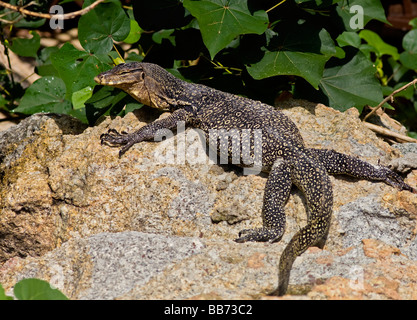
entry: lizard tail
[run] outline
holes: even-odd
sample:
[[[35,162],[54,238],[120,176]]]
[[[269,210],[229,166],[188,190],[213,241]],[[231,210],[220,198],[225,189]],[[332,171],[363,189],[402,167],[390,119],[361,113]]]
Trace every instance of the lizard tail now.
[[[286,247],[281,255],[279,265],[278,288],[270,294],[273,295],[281,296],[285,294],[289,283],[290,273],[294,262],[296,258],[307,250],[311,246],[317,245],[321,248],[324,244],[324,241],[327,235],[328,229],[330,222],[330,217],[324,217],[322,216],[312,220],[303,228],[296,233]]]

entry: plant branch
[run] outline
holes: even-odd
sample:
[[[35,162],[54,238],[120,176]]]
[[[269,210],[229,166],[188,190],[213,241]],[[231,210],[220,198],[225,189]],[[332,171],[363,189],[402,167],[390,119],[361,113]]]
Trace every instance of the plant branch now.
[[[371,123],[365,122],[365,126],[369,128],[371,130],[379,134],[392,137],[403,142],[410,142],[417,143],[417,139],[412,138],[405,135],[400,134],[387,129],[377,125]]]
[[[282,1],[270,8],[265,11],[267,13],[270,11],[274,9],[286,1],[287,0],[282,0]]]
[[[417,83],[417,78],[402,87],[394,91],[383,100],[382,101],[379,105],[372,109],[372,111],[364,117],[363,121],[365,121],[387,102],[389,100],[393,101],[393,96],[398,93],[406,89],[410,86],[413,85],[415,86]]]
[[[0,5],[13,11],[19,12],[23,15],[33,16],[36,17],[48,19],[57,18],[57,17],[64,20],[69,19],[75,18],[77,16],[86,14],[88,12],[93,9],[99,4],[105,0],[98,0],[92,4],[81,10],[61,15],[60,14],[56,14],[52,15],[53,14],[40,13],[27,10],[23,7],[16,6],[0,1]]]

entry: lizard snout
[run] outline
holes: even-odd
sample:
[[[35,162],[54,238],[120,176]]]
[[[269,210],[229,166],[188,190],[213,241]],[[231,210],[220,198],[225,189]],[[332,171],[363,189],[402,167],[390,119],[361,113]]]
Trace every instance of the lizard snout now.
[[[98,75],[94,77],[94,81],[99,84],[102,84],[102,77],[100,73],[99,75]]]

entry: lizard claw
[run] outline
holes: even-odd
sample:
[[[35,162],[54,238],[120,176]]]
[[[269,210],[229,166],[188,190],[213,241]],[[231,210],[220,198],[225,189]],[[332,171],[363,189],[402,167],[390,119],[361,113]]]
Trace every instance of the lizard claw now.
[[[133,141],[135,140],[132,140],[128,142],[120,149],[119,154],[119,158],[121,158],[126,151],[137,142]]]
[[[129,141],[127,138],[128,135],[126,133],[120,134],[117,130],[110,128],[107,133],[101,134],[100,137],[101,143],[102,145],[106,143],[114,145],[124,145],[128,143]]]
[[[119,158],[121,158],[126,151],[136,143],[140,142],[135,139],[133,134],[127,134],[129,133],[123,131],[120,133],[116,130],[111,128],[105,133],[100,136],[102,146],[104,144],[105,144],[122,146],[119,152]]]
[[[384,177],[383,181],[387,184],[400,190],[406,190],[417,194],[417,190],[413,188],[404,182],[402,178],[396,173],[387,167],[385,167],[381,166],[380,169]]]

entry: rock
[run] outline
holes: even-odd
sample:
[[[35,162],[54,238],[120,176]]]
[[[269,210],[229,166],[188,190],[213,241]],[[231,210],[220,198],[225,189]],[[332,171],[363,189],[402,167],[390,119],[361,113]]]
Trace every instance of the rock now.
[[[287,205],[287,230],[281,242],[275,244],[263,243],[238,244],[232,241],[242,229],[262,226],[260,214],[266,175],[243,175],[241,168],[224,165],[213,165],[195,131],[178,127],[178,133],[159,143],[145,142],[135,145],[119,160],[118,149],[100,145],[99,135],[109,128],[132,130],[160,116],[149,108],[143,108],[122,118],[105,118],[96,126],[88,128],[69,116],[38,114],[0,134],[0,282],[9,292],[16,281],[28,277],[38,277],[51,282],[72,299],[229,299],[264,298],[277,285],[277,265],[284,246],[306,221],[304,196],[294,188]],[[384,184],[343,177],[331,177],[334,188],[334,216],[325,249],[311,248],[296,260],[291,276],[289,292],[294,297],[318,299],[347,298],[409,298],[417,296],[412,271],[416,266],[416,234],[417,196],[406,191],[400,192]],[[283,111],[295,121],[309,147],[334,149],[376,163],[389,164],[399,153],[405,157],[410,152],[390,147],[362,124],[355,108],[342,113],[321,105],[294,100],[287,103]],[[416,170],[408,173],[407,181],[415,187],[417,174]],[[401,162],[403,166],[415,166],[413,159]]]
[[[399,172],[407,173],[413,169],[417,169],[417,143],[404,143],[402,144],[396,144],[392,146],[394,148],[399,151],[402,157],[393,159],[389,164],[389,166]]]

